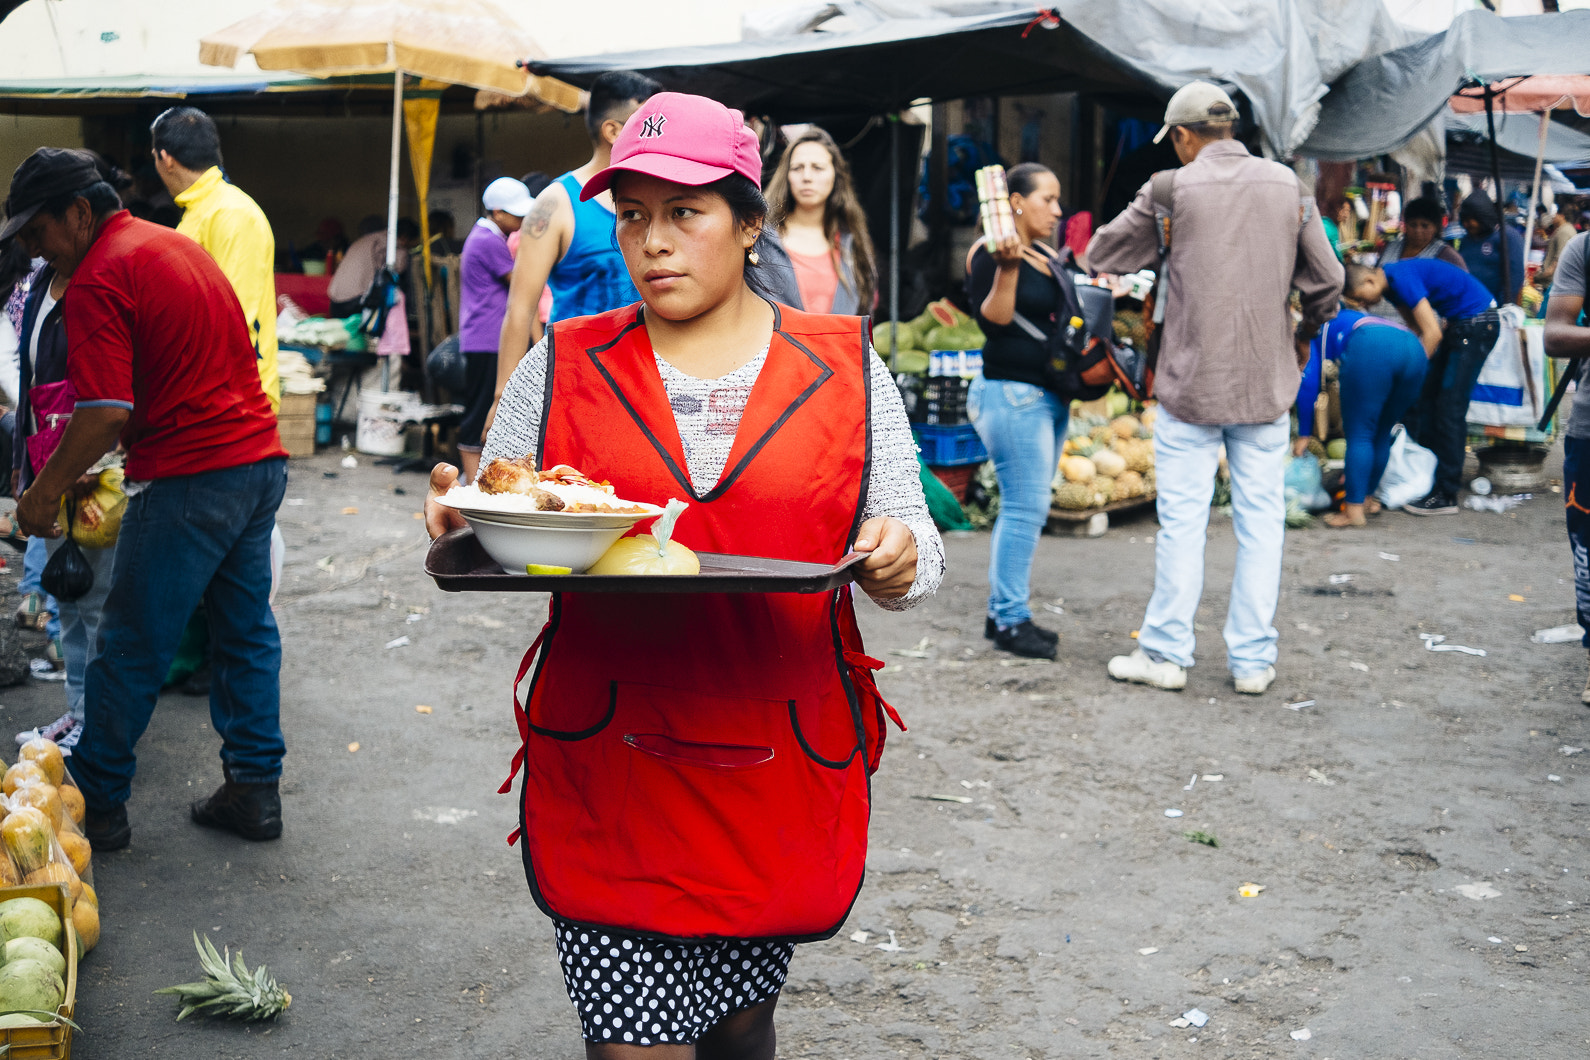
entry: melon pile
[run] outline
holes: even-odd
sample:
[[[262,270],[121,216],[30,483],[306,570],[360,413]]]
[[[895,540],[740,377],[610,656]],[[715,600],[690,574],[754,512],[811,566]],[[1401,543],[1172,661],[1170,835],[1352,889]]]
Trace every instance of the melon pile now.
[[[1111,405],[1107,399],[1074,408],[1053,486],[1054,506],[1075,511],[1098,508],[1113,502],[1152,495],[1154,488],[1154,461],[1152,429],[1157,409],[1151,404],[1136,416],[1121,412],[1110,418],[1103,414],[1121,406]]]
[[[98,942],[100,930],[97,895],[92,885],[91,846],[80,830],[86,811],[83,796],[68,772],[61,751],[48,739],[36,738],[21,747],[18,761],[4,770],[0,801],[0,887],[66,884],[72,900],[72,925],[77,932],[80,954],[87,954]]]
[[[67,963],[64,955],[66,926],[50,905],[34,897],[19,897],[0,903],[0,1013],[0,1029],[39,1025],[51,1022],[41,1015],[57,1011],[65,1000]]]

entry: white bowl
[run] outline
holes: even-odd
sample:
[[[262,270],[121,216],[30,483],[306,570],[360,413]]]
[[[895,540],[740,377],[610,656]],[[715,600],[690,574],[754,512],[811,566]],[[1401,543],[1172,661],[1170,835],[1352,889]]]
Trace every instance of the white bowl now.
[[[568,567],[576,574],[587,570],[634,524],[652,516],[646,515],[625,516],[622,525],[601,527],[585,524],[563,527],[525,526],[493,521],[469,514],[463,514],[484,550],[509,574],[526,575],[528,564]]]
[[[485,498],[447,494],[437,498],[438,502],[457,511],[467,519],[482,519],[505,525],[562,529],[569,527],[582,527],[606,529],[627,529],[640,521],[663,515],[664,509],[655,505],[632,502],[645,510],[641,513],[585,512],[513,510],[515,505],[528,503],[527,499],[509,495],[494,495]]]

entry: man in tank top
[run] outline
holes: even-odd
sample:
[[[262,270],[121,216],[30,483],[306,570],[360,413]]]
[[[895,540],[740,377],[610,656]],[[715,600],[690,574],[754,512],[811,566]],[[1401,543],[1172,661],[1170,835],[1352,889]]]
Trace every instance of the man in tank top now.
[[[640,300],[613,238],[615,216],[609,191],[582,202],[579,194],[588,178],[610,166],[612,144],[631,115],[662,86],[640,74],[618,71],[602,74],[592,83],[585,119],[593,146],[590,161],[552,182],[537,198],[520,231],[520,240],[500,337],[496,395],[498,401],[515,367],[545,332],[535,312],[544,289],[550,288],[553,297],[550,322],[604,312]],[[495,414],[495,403],[485,425],[488,431]]]

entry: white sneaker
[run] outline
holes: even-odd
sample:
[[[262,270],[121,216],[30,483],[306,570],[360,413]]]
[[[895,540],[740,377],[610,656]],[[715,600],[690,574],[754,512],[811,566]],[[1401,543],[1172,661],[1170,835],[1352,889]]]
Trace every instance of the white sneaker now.
[[[1140,647],[1129,655],[1112,657],[1108,665],[1108,675],[1117,680],[1145,684],[1168,690],[1183,690],[1186,684],[1186,669],[1170,661],[1155,662]]]
[[[1253,695],[1261,694],[1268,690],[1276,678],[1276,671],[1272,665],[1259,673],[1242,677],[1234,677],[1235,690],[1239,693]]]
[[[64,735],[79,727],[81,723],[69,712],[45,726],[17,733],[15,738],[18,745],[23,745],[33,739],[41,736],[59,743]]]

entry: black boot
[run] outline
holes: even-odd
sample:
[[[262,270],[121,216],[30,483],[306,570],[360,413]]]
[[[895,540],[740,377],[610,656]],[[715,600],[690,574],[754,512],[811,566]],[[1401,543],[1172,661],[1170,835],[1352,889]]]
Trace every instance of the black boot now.
[[[227,779],[210,797],[193,802],[190,814],[196,823],[208,827],[231,831],[249,840],[258,841],[279,838],[282,832],[281,808],[277,782],[250,784]]]
[[[129,845],[131,831],[124,803],[103,811],[97,811],[91,807],[86,810],[83,831],[94,852],[104,852],[122,849]]]
[[[1058,637],[1053,640],[1043,635],[1046,631],[1036,626],[1029,620],[1007,629],[997,630],[994,639],[996,647],[1020,656],[1052,660],[1056,658]]]
[[[1025,625],[1029,626],[1039,636],[1044,638],[1057,645],[1061,636],[1057,633],[1037,626],[1029,620]],[[997,624],[991,616],[985,619],[984,635],[986,639],[995,640],[999,632]]]

